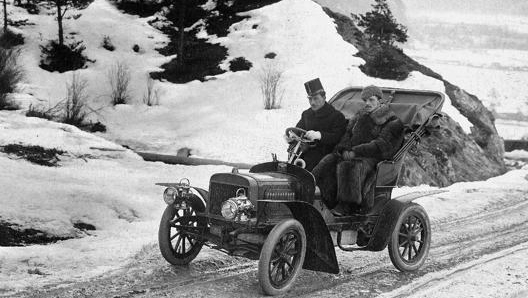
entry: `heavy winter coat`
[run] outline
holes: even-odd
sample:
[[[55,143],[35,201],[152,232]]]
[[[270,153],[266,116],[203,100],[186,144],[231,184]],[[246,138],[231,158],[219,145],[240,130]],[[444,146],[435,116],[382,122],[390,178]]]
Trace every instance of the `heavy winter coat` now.
[[[361,201],[365,193],[372,193],[369,185],[365,185],[367,179],[375,170],[377,162],[382,160],[391,159],[401,146],[403,141],[403,122],[390,110],[388,105],[384,105],[369,114],[363,111],[359,112],[350,122],[346,132],[333,153],[325,157],[313,172],[324,199],[330,206],[335,205],[338,201],[349,202],[370,207],[372,200]],[[348,161],[342,160],[341,153],[345,151],[353,151],[357,157]]]
[[[357,157],[365,157],[374,158],[379,160],[390,159],[399,149],[403,141],[403,123],[390,109],[388,105],[382,104],[379,108],[371,113],[361,111],[350,121],[345,134],[335,149],[338,153],[345,151],[353,151]]]
[[[335,145],[339,142],[345,131],[347,123],[345,118],[342,113],[326,102],[319,110],[313,111],[311,108],[304,111],[296,127],[306,130],[310,130],[319,131],[321,134],[321,138],[314,147],[308,148],[301,156],[305,161],[307,170],[311,171],[325,155],[331,153],[334,149]]]

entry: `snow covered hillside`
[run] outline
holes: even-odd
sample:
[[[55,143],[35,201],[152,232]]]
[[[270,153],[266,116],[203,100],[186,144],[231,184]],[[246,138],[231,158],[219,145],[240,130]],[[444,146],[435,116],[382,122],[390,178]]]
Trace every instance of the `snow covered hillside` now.
[[[287,0],[247,13],[251,18],[233,25],[227,37],[208,36],[211,42],[219,42],[228,48],[229,58],[244,56],[255,65],[248,71],[228,72],[206,82],[195,81],[181,85],[164,82],[157,83],[161,96],[160,106],[148,107],[140,103],[145,90],[147,73],[156,69],[168,60],[153,49],[167,43],[167,38],[147,24],[148,18],[139,18],[122,14],[106,0],[96,0],[87,9],[80,11],[81,17],[76,20],[70,19],[65,23],[66,33],[75,32],[75,39],[85,41],[88,57],[96,61],[78,72],[88,80],[93,109],[103,107],[99,115],[91,114],[109,127],[104,137],[140,150],[171,153],[182,147],[191,148],[191,153],[198,156],[251,163],[268,160],[273,152],[285,158],[285,146],[280,140],[285,128],[296,124],[302,111],[308,107],[303,85],[305,81],[320,76],[329,96],[346,86],[374,84],[392,87],[419,88],[443,91],[443,86],[440,82],[417,73],[411,74],[410,78],[402,82],[386,81],[367,77],[356,67],[364,62],[353,55],[358,51],[338,35],[333,22],[315,2],[300,0]],[[33,96],[19,95],[26,106],[37,101],[52,106],[66,95],[65,82],[71,80],[71,72],[51,74],[38,67],[38,44],[54,36],[56,30],[52,15],[27,15],[19,8],[13,8],[12,19],[28,19],[36,25],[20,28],[27,41],[23,48],[23,64],[27,72],[27,81],[22,92]],[[264,110],[257,77],[268,62],[284,71],[284,95],[281,109],[272,111]],[[133,104],[109,107],[109,89],[107,71],[116,61],[123,61],[131,67]],[[447,103],[444,109],[468,131],[471,124]],[[117,48],[110,53],[101,47],[103,36],[110,36]],[[263,58],[269,51],[278,54],[274,60]],[[138,53],[132,51],[133,44],[138,44],[142,50]]]

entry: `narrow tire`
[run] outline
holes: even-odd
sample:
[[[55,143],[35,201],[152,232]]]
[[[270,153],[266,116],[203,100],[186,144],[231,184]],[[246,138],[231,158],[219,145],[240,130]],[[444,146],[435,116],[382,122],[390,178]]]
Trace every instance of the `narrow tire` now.
[[[287,292],[291,287],[301,270],[305,257],[307,241],[304,229],[301,223],[294,219],[287,219],[278,223],[271,231],[268,235],[261,250],[258,268],[258,277],[260,285],[265,294],[274,296]]]
[[[423,207],[415,203],[410,203],[404,206],[399,216],[394,229],[391,234],[388,246],[388,250],[391,261],[396,268],[403,272],[411,272],[420,268],[424,263],[427,257],[430,246],[431,238],[431,231],[430,222],[427,214]]]
[[[185,216],[191,216],[195,215],[195,211],[201,211],[205,210],[205,207],[200,199],[196,197],[191,200],[190,208],[186,210],[178,210],[172,205],[168,205],[165,210],[161,219],[158,234],[158,239],[160,251],[165,260],[174,265],[185,265],[191,262],[199,253],[203,245],[203,243],[182,231],[182,229],[177,227],[180,225],[192,225],[197,227],[207,225],[204,221],[197,218],[195,220],[183,221],[178,221],[178,218]]]

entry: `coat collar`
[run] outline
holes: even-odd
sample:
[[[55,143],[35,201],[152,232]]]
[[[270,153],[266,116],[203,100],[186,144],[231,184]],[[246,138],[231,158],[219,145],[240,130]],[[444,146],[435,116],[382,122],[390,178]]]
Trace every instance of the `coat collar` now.
[[[387,104],[381,104],[381,106],[377,109],[370,113],[370,115],[369,115],[374,122],[378,125],[381,125],[385,123],[393,116],[395,116],[394,112],[390,110],[389,105]]]
[[[333,107],[329,104],[326,101],[325,104],[319,110],[315,111],[313,111],[310,107],[310,111],[314,114],[314,116],[319,118],[328,116],[328,115],[332,113],[333,109]]]

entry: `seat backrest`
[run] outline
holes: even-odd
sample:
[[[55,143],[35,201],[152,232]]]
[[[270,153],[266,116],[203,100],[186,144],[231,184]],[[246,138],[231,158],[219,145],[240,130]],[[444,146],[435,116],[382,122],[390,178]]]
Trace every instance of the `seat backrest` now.
[[[390,88],[382,88],[384,100],[388,102],[391,109],[400,119],[403,123],[405,127],[413,129],[422,125],[435,113],[440,111],[444,101],[444,96],[441,92],[418,90],[414,90]],[[333,107],[342,112],[346,119],[351,120],[365,105],[360,96],[363,87],[349,87],[340,91],[328,101]]]

